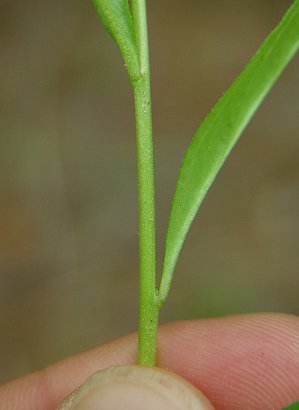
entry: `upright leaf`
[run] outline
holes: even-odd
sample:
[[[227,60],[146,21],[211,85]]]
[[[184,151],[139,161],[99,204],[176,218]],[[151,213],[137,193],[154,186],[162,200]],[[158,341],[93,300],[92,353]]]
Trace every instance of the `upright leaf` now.
[[[131,79],[134,79],[138,73],[139,67],[135,33],[133,22],[128,0],[92,0],[100,19],[107,30],[114,39],[118,45],[124,58]]]
[[[160,292],[160,301],[164,301],[168,293],[176,262],[184,240],[193,219],[201,203],[220,168],[242,132],[256,110],[280,74],[298,49],[299,41],[299,1],[296,0],[279,24],[263,43],[255,55],[239,76],[205,119],[195,134],[182,163],[172,204],[167,232]]]

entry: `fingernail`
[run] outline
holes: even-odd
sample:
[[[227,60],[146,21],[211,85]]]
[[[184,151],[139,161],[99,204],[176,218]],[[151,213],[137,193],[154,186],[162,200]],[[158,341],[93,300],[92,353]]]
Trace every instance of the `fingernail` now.
[[[214,408],[205,396],[183,378],[162,369],[139,366],[118,366],[96,373],[92,376],[60,405],[57,410],[154,410],[214,410]]]

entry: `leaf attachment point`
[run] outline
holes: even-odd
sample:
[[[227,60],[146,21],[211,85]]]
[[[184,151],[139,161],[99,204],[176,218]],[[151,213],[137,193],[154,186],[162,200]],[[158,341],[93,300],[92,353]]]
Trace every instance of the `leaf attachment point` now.
[[[128,0],[92,0],[100,19],[107,30],[113,38],[119,47],[122,54],[131,80],[133,81],[138,78],[139,72],[138,54],[136,44],[136,39],[133,21],[129,5]]]

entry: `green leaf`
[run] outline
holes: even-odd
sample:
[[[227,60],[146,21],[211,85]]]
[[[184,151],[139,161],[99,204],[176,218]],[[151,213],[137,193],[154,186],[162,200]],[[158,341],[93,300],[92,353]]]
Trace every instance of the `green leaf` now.
[[[299,401],[297,401],[288,406],[281,409],[282,410],[299,410]]]
[[[166,241],[161,282],[159,293],[161,303],[166,299],[171,282],[176,262],[186,235],[199,207],[218,172],[237,140],[256,110],[283,70],[298,49],[299,41],[299,1],[296,0],[278,25],[261,46],[244,70],[210,112],[196,132],[183,160],[180,171],[172,204],[166,237]]]
[[[124,58],[131,79],[135,79],[138,74],[139,70],[138,55],[137,51],[135,33],[133,21],[129,5],[128,0],[92,0],[102,23],[118,45]]]

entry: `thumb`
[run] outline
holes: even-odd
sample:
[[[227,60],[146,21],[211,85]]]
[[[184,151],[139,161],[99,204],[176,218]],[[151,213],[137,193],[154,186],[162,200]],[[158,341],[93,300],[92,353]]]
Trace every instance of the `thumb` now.
[[[64,401],[56,410],[153,410],[178,410],[182,409],[187,410],[214,410],[214,408],[205,396],[184,379],[163,369],[139,366],[117,366],[96,373],[88,379],[85,383],[69,396]]]

